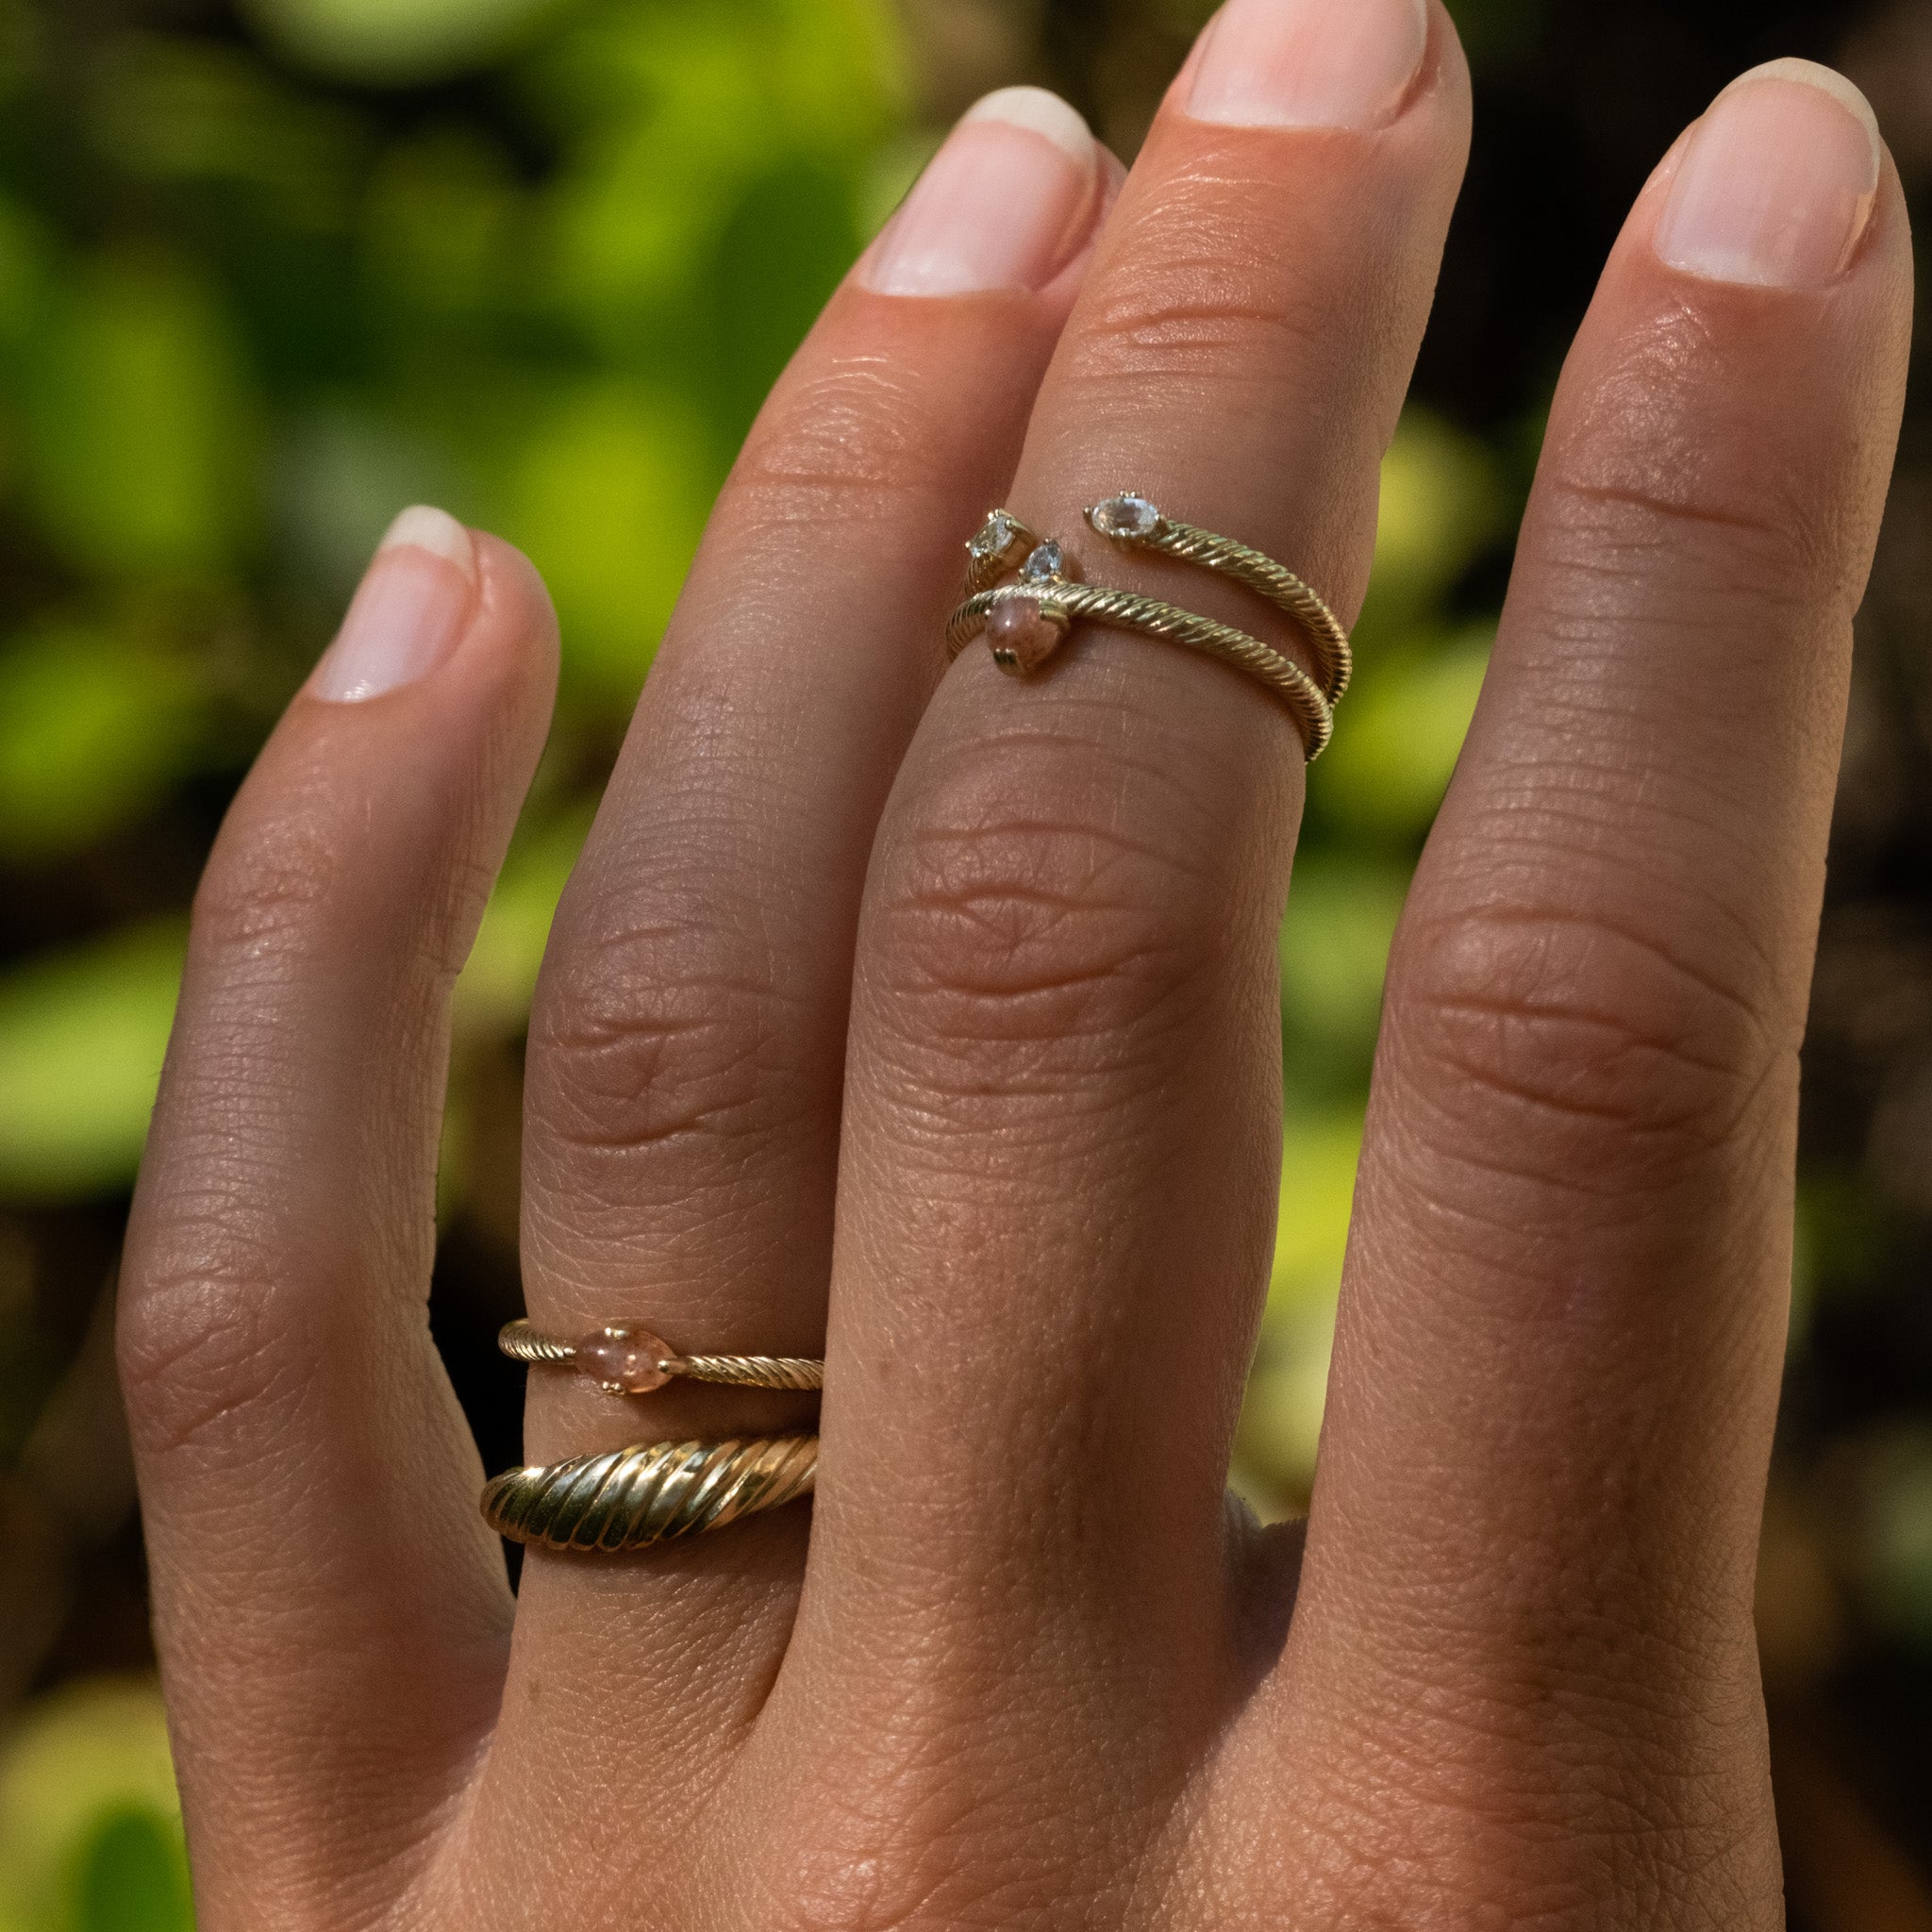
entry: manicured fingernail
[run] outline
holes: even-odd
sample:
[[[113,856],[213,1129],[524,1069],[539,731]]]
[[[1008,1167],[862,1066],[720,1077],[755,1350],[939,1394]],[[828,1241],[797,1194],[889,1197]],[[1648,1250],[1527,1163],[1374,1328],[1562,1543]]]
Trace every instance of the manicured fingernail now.
[[[899,295],[941,296],[1002,290],[1038,290],[1045,287],[1078,252],[1098,210],[1099,147],[1077,112],[1054,93],[1018,86],[991,94],[968,112],[926,169],[861,263],[859,280],[877,292]]]
[[[1429,37],[1426,0],[1228,0],[1208,30],[1186,105],[1194,119],[1230,125],[1365,129],[1384,125],[1394,117],[1420,71]]]
[[[389,527],[353,599],[339,632],[312,673],[308,688],[313,695],[335,703],[369,699],[415,681],[441,663],[454,645],[470,612],[476,586],[476,564],[471,535],[459,522],[438,508],[419,505],[404,510]]]
[[[1860,92],[1837,73],[1807,61],[1787,58],[1752,71],[1730,85],[1691,130],[1656,231],[1656,249],[1666,264],[1709,279],[1771,287],[1817,287],[1842,274],[1871,217],[1879,179],[1882,148],[1876,120]]]

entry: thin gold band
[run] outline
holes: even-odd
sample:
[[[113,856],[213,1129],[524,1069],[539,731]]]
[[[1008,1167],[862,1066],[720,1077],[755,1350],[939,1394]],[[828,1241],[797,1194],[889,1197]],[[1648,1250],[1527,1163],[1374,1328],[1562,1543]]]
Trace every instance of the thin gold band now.
[[[1232,664],[1266,686],[1289,707],[1301,731],[1307,757],[1311,762],[1328,744],[1333,731],[1333,710],[1320,687],[1291,659],[1245,632],[1167,603],[1131,592],[1055,577],[978,592],[955,610],[946,630],[949,652],[955,657],[984,631],[994,608],[1005,602],[1031,600],[1049,623],[1063,625],[1082,620],[1108,625],[1198,649]]]
[[[688,1356],[668,1351],[656,1355],[656,1366],[664,1375],[724,1385],[801,1391],[821,1390],[824,1366],[821,1359],[711,1355]],[[520,1319],[506,1325],[498,1335],[498,1350],[511,1358],[535,1366],[579,1366],[579,1343],[538,1331],[528,1321]],[[614,1340],[627,1339],[631,1331],[615,1325],[601,1332]],[[656,1339],[639,1330],[637,1339],[656,1344]]]
[[[561,1551],[619,1553],[714,1530],[745,1516],[771,1510],[811,1491],[815,1484],[818,1440],[814,1434],[709,1443],[694,1441],[641,1445],[608,1454],[576,1457],[553,1465],[512,1469],[490,1481],[482,1494],[481,1512],[492,1529],[509,1541]]]
[[[1086,519],[1097,533],[1128,548],[1144,549],[1203,566],[1249,588],[1296,620],[1316,648],[1322,691],[1331,708],[1344,696],[1353,676],[1352,646],[1347,631],[1325,602],[1305,580],[1267,555],[1238,541],[1166,516],[1140,492],[1124,492],[1085,511]]]

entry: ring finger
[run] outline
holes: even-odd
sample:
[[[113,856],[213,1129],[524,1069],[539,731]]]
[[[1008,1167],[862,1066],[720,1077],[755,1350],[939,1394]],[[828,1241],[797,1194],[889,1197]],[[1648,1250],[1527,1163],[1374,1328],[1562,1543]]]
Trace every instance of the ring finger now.
[[[850,952],[866,855],[891,775],[943,664],[935,637],[958,561],[957,532],[1006,487],[1032,396],[1119,173],[1070,108],[1035,90],[1011,90],[971,113],[816,329],[770,402],[724,492],[555,930],[533,1018],[526,1106],[524,1257],[528,1308],[539,1327],[569,1337],[626,1316],[687,1352],[812,1356],[821,1352]],[[587,1787],[698,1790],[698,1760],[721,1749],[753,1710],[789,1627],[806,1518],[792,1509],[635,1561],[546,1557],[526,1564],[502,1732],[477,1824],[486,1834],[550,1807],[573,1858],[596,1848],[615,1886],[658,1849],[634,1820],[587,1797]],[[578,1375],[541,1368],[531,1374],[529,1446],[533,1462],[690,1435],[741,1434],[808,1411],[794,1398],[675,1383],[638,1403],[606,1396]],[[675,1833],[676,1805],[666,1802],[652,1825]],[[639,1708],[684,1719],[635,1725]]]

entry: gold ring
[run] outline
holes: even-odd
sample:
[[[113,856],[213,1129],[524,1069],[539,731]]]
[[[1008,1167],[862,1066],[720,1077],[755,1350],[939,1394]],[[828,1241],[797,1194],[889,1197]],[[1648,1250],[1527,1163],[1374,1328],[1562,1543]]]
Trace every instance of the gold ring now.
[[[1353,675],[1352,646],[1347,632],[1324,601],[1299,576],[1265,554],[1237,541],[1168,517],[1141,492],[1128,490],[1085,510],[1085,519],[1097,533],[1126,547],[1148,550],[1204,566],[1257,592],[1298,622],[1318,652],[1322,689],[1331,708],[1345,694]]]
[[[608,1454],[576,1457],[554,1465],[513,1469],[492,1479],[482,1493],[482,1514],[492,1529],[508,1540],[555,1550],[608,1553],[628,1551],[719,1528],[741,1517],[773,1509],[813,1491],[819,1441],[814,1434],[709,1443],[694,1441],[639,1445]]]
[[[1275,693],[1293,713],[1310,762],[1325,748],[1333,734],[1333,708],[1352,676],[1352,653],[1346,630],[1316,592],[1285,566],[1231,539],[1169,519],[1145,496],[1128,491],[1087,510],[1091,527],[1113,541],[1194,562],[1253,589],[1300,623],[1317,649],[1323,681],[1319,684],[1291,658],[1247,632],[1155,598],[1079,581],[1075,565],[1054,540],[1037,541],[1019,565],[1019,583],[995,586],[1032,532],[1008,510],[995,510],[969,546],[968,594],[948,621],[947,641],[954,658],[974,639],[985,635],[996,663],[1011,675],[1028,677],[1049,661],[1078,619],[1106,624],[1203,650],[1249,674]]]
[[[807,1358],[679,1354],[651,1331],[630,1323],[610,1323],[574,1341],[541,1333],[522,1319],[508,1324],[497,1336],[501,1353],[528,1365],[574,1366],[610,1395],[648,1394],[675,1377],[724,1385],[802,1391],[823,1388],[824,1361]]]

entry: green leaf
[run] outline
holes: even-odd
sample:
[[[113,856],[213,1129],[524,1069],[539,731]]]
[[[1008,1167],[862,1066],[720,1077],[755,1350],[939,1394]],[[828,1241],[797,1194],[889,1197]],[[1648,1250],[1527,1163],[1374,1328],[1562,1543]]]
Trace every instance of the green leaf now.
[[[565,673],[575,683],[627,704],[634,695],[680,591],[707,516],[715,484],[709,441],[689,406],[670,394],[613,381],[567,393],[528,439],[513,479],[509,531],[547,578],[562,628]]]
[[[325,73],[362,81],[419,84],[449,76],[491,58],[535,25],[558,12],[568,0],[242,0],[241,11],[284,55]]]
[[[525,1023],[558,902],[590,829],[588,809],[556,824],[519,837],[490,900],[475,945],[454,990],[454,1024],[463,1033],[511,1034]]]
[[[1344,702],[1336,741],[1317,770],[1314,781],[1324,815],[1345,824],[1353,834],[1411,839],[1426,831],[1441,804],[1471,724],[1487,669],[1494,632],[1486,625],[1466,631],[1441,646],[1373,666]]]
[[[192,762],[200,732],[192,685],[181,666],[135,641],[57,618],[0,654],[0,853],[16,860],[42,860],[85,847],[149,808]]]
[[[1434,614],[1444,595],[1502,529],[1506,508],[1503,488],[1492,458],[1483,444],[1419,408],[1407,410],[1381,470],[1378,531],[1374,571],[1357,632],[1369,640],[1384,637]]]
[[[114,254],[92,263],[72,289],[38,354],[26,408],[31,491],[46,535],[75,568],[108,576],[205,577],[225,574],[252,520],[256,437],[252,405],[227,323],[209,292],[183,265],[155,254]]]
[[[1298,1093],[1312,1086],[1365,1083],[1376,1032],[1388,955],[1409,883],[1407,868],[1371,859],[1311,853],[1298,860],[1280,942],[1288,1074]]]
[[[35,1199],[84,1197],[125,1184],[139,1161],[177,996],[185,938],[181,925],[172,922],[127,932],[77,951],[33,959],[0,979],[0,1196]]]
[[[1270,1515],[1305,1500],[1315,1462],[1362,1131],[1360,1111],[1350,1109],[1317,1116],[1290,1118],[1285,1132],[1280,1208],[1274,1271],[1258,1352],[1244,1401],[1237,1444],[1238,1462],[1249,1498]]]
[[[731,211],[708,278],[708,340],[722,434],[728,447],[736,449],[772,388],[862,245],[857,209],[858,185],[849,174],[839,174],[800,158],[772,170],[751,183]]]
[[[610,7],[552,48],[531,70],[531,92],[567,153],[548,197],[550,281],[559,306],[591,327],[616,354],[632,355],[652,325],[708,318],[704,285],[734,210],[759,177],[787,167],[819,168],[848,182],[852,207],[876,150],[904,125],[908,103],[902,38],[889,9],[877,0],[637,0]]]
[[[79,1854],[75,1881],[74,1932],[193,1932],[194,1920],[186,1857],[179,1821],[145,1808],[126,1807],[110,1811],[99,1821]]]
[[[108,1821],[133,1813],[158,1823],[178,1848],[178,1811],[165,1719],[158,1688],[150,1678],[98,1677],[70,1683],[38,1700],[11,1721],[0,1744],[0,1927],[31,1927],[33,1932],[69,1932],[75,1923],[75,1883]]]

